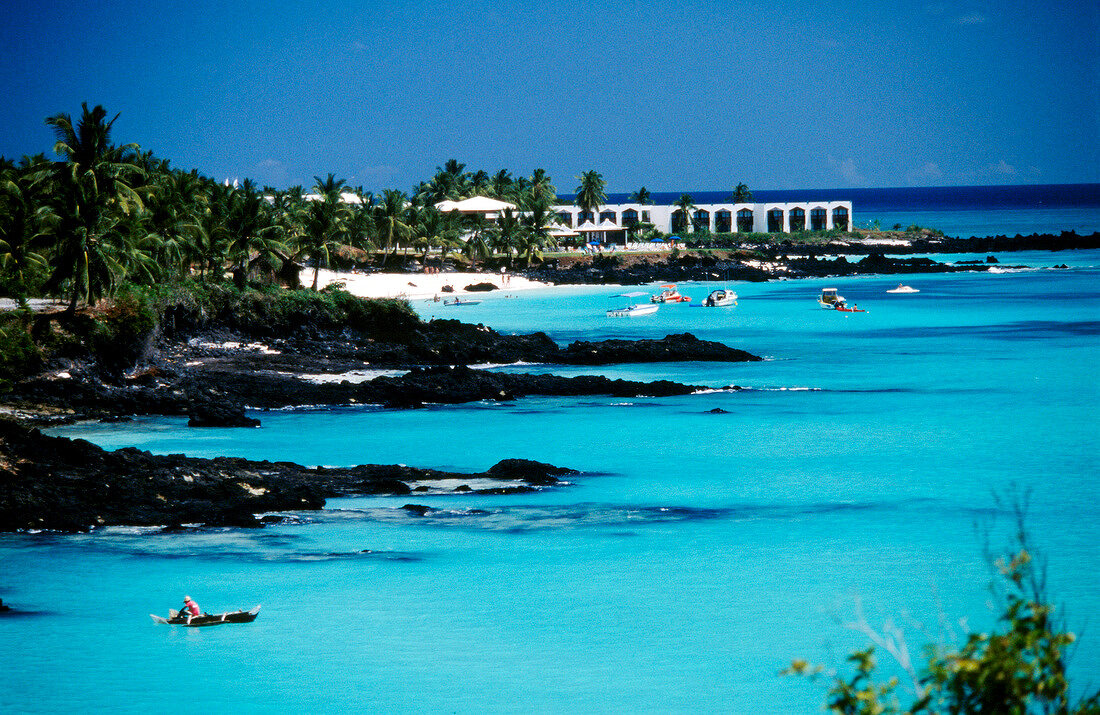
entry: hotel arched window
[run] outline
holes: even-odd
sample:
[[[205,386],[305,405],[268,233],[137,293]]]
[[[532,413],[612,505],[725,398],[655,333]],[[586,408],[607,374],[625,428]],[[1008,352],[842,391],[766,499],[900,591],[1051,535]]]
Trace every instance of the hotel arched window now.
[[[801,208],[791,208],[789,215],[789,228],[791,232],[804,231],[806,227],[806,220],[805,211]]]
[[[622,225],[625,227],[630,227],[636,225],[638,222],[638,214],[636,210],[632,209],[627,209],[622,212]]]
[[[686,220],[684,212],[678,208],[671,215],[671,230],[674,234],[684,230],[686,226]]]
[[[600,223],[603,223],[605,221],[610,221],[615,224],[616,220],[616,212],[612,211],[604,211],[599,214]]]
[[[570,212],[566,212],[564,211],[557,214],[559,223],[560,223],[568,227],[573,227],[573,214]]]
[[[582,211],[578,213],[578,226],[584,223],[589,222],[594,222],[594,213],[590,211]]]
[[[772,233],[783,232],[784,214],[783,209],[773,209],[768,211],[767,215],[768,227],[768,232]]]
[[[730,233],[732,230],[732,215],[730,211],[725,209],[715,212],[715,233]]]
[[[752,209],[742,209],[737,211],[737,228],[738,232],[753,232],[754,228],[754,215]]]
[[[694,212],[693,220],[694,231],[710,231],[710,212],[705,210],[699,209]]]
[[[849,217],[847,208],[843,207],[838,207],[833,209],[833,224],[834,228],[844,231],[847,231],[849,227]]]
[[[827,222],[827,210],[824,208],[812,208],[810,214],[810,226],[811,230],[818,231],[825,230]]]

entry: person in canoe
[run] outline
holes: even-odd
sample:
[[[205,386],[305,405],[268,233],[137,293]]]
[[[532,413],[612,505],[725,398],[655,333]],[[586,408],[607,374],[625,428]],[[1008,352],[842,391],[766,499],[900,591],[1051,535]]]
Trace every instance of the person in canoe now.
[[[190,623],[191,618],[194,617],[199,616],[201,612],[197,603],[192,600],[190,596],[185,596],[183,608],[181,609],[180,613],[187,616],[187,622]]]

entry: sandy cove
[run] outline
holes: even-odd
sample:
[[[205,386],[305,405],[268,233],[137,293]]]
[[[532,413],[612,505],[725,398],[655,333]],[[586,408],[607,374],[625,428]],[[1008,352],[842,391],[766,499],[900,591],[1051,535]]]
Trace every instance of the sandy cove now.
[[[335,282],[343,282],[347,291],[353,295],[365,298],[391,298],[430,299],[436,296],[442,298],[450,296],[467,295],[466,286],[482,283],[490,283],[505,291],[517,291],[548,287],[550,284],[530,280],[520,275],[485,272],[469,273],[446,272],[440,273],[381,273],[337,272],[321,268],[318,277],[318,287],[321,288]],[[313,269],[305,269],[299,274],[303,286],[311,286],[313,282]],[[453,291],[445,291],[444,286],[450,286]]]

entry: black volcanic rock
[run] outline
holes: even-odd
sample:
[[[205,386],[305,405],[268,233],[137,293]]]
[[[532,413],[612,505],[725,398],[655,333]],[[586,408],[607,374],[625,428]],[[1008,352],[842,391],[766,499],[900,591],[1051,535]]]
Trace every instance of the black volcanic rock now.
[[[464,290],[468,292],[488,292],[496,290],[500,288],[491,282],[482,282],[480,283],[467,285]]]
[[[513,484],[476,492],[491,493],[530,491],[550,482],[544,475],[560,468],[548,466],[533,469],[525,476],[455,473],[396,465],[362,465],[345,469],[309,468],[286,462],[257,461],[224,457],[212,459],[187,458],[181,455],[154,455],[130,447],[110,452],[85,441],[48,436],[8,420],[0,420],[0,532],[33,529],[80,531],[107,525],[166,525],[199,524],[244,527],[262,526],[255,513],[322,509],[326,497],[359,494],[410,494],[408,482],[488,478]]]
[[[242,406],[225,402],[204,401],[192,405],[188,412],[188,426],[193,427],[260,427],[260,420],[246,416]]]
[[[529,484],[544,485],[550,485],[558,483],[558,477],[577,474],[576,470],[558,467],[545,463],[522,459],[505,459],[492,466],[486,473],[492,476],[501,479],[523,480]]]
[[[741,362],[763,360],[758,356],[711,341],[703,341],[688,333],[669,335],[659,340],[607,340],[598,342],[578,341],[571,344],[562,352],[563,362],[571,364],[600,365],[615,363],[633,363],[699,361]]]

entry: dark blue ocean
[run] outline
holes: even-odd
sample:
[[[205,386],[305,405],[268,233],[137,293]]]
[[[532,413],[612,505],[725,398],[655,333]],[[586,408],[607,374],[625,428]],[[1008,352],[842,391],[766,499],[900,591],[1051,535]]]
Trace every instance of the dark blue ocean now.
[[[684,381],[709,388],[695,395],[667,398],[545,398],[404,410],[370,407],[259,413],[261,429],[189,429],[184,418],[143,418],[123,424],[83,424],[51,431],[104,445],[201,456],[228,455],[316,464],[401,463],[461,471],[483,470],[505,456],[536,459],[583,470],[567,486],[530,495],[480,496],[462,493],[332,500],[324,512],[300,514],[301,524],[165,535],[146,529],[108,528],[85,535],[0,534],[0,598],[31,613],[0,619],[0,713],[598,712],[820,712],[821,687],[777,674],[796,657],[836,667],[867,639],[847,626],[861,611],[872,626],[896,625],[916,655],[927,642],[954,642],[996,625],[985,546],[1008,546],[1013,518],[995,496],[1030,494],[1029,526],[1037,549],[1047,558],[1050,595],[1071,627],[1083,634],[1069,667],[1076,681],[1100,686],[1100,440],[1100,379],[1100,251],[1004,254],[995,273],[912,276],[916,295],[887,294],[898,280],[875,276],[733,285],[741,300],[727,309],[670,305],[642,318],[607,318],[621,288],[600,286],[488,294],[480,305],[456,309],[418,301],[421,314],[485,323],[505,332],[545,331],[556,340],[659,337],[683,330],[760,354],[762,363],[677,363],[581,368],[515,364],[494,369]],[[210,611],[264,604],[255,624],[195,630],[155,625],[146,614],[167,612],[186,593]],[[870,312],[852,315],[819,309],[815,297],[830,286]],[[421,519],[399,508],[410,501],[438,508]],[[696,301],[717,284],[683,284]]]
[[[781,202],[841,200],[852,200],[854,221],[857,227],[868,228],[875,222],[883,229],[916,225],[938,229],[950,236],[960,237],[1044,233],[1059,233],[1064,230],[1085,233],[1100,231],[1100,184],[1087,184],[882,188],[782,190],[753,190],[753,200],[759,202],[775,201]],[[696,204],[730,201],[731,190],[716,191],[652,192],[654,204],[673,204],[684,193],[690,194]],[[609,203],[629,201],[629,193],[608,194]],[[563,200],[572,200],[572,196],[562,195]]]

